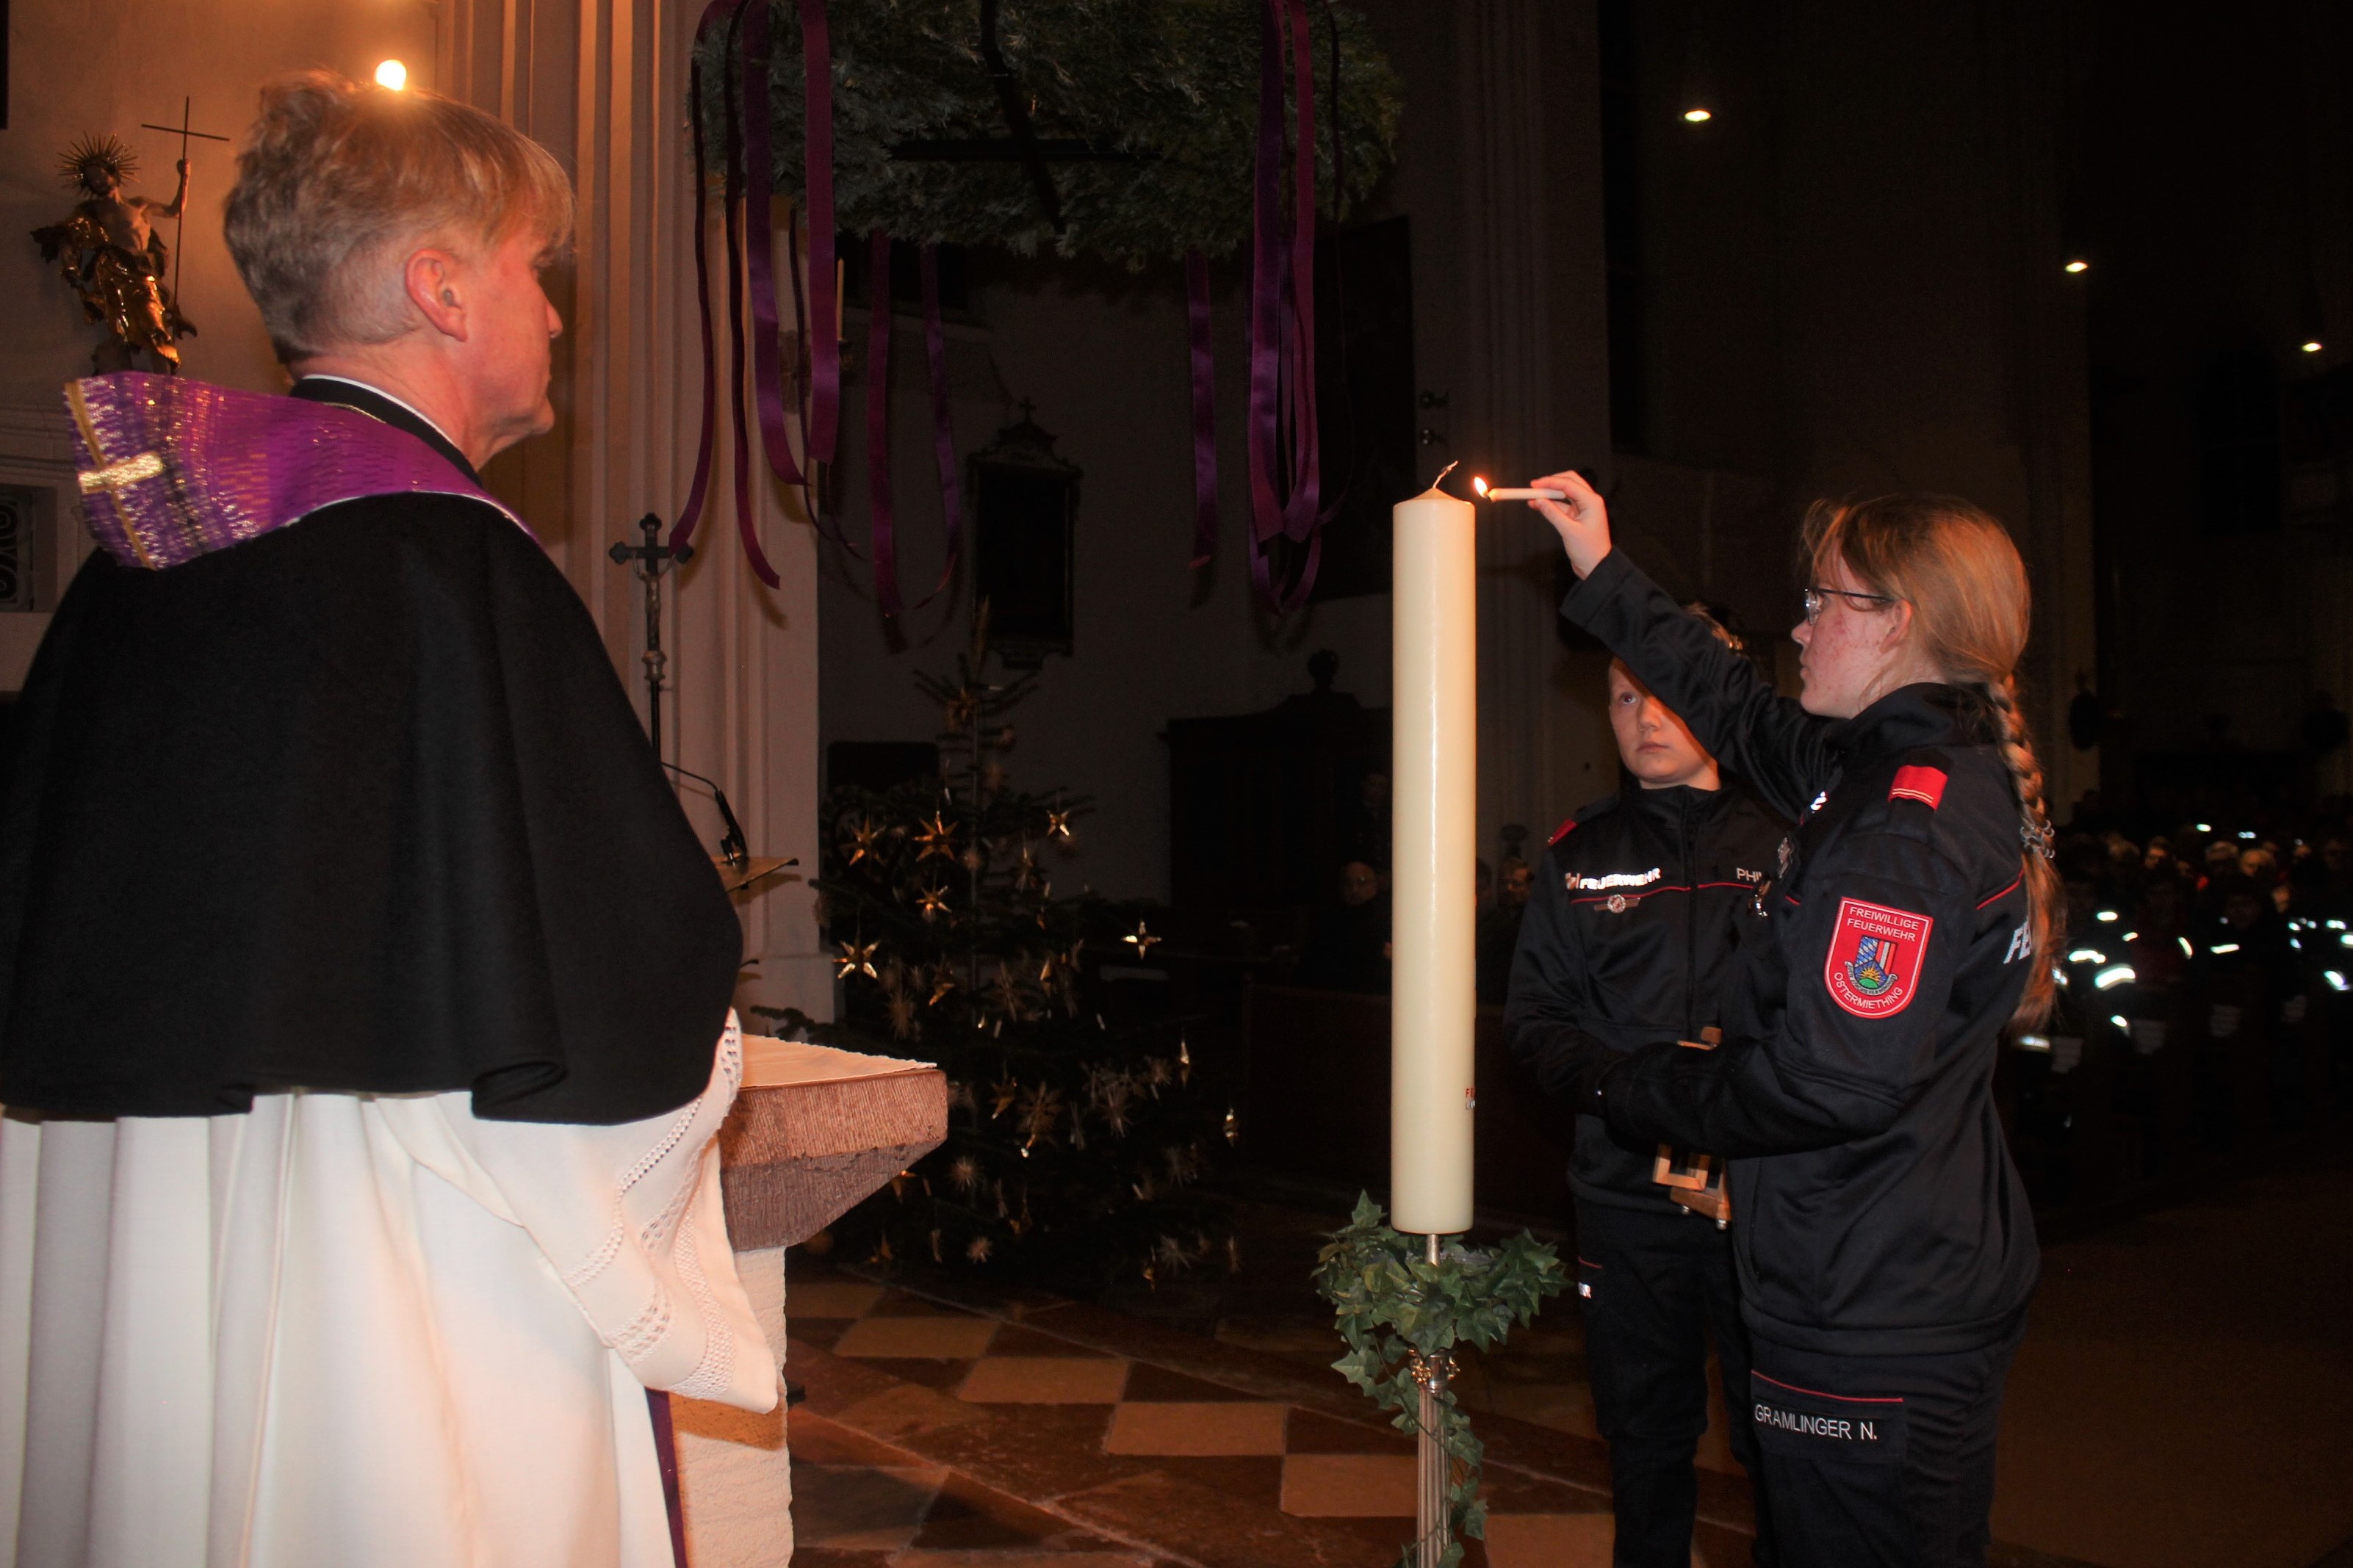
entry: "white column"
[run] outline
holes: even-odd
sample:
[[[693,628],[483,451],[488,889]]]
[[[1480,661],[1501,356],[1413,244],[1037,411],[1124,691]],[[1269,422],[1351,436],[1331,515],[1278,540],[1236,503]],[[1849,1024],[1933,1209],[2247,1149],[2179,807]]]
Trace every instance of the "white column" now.
[[[644,0],[449,0],[442,25],[437,88],[496,111],[553,150],[574,176],[579,207],[571,275],[554,280],[568,330],[559,345],[556,432],[492,466],[491,482],[523,508],[589,606],[633,700],[644,711],[642,590],[606,552],[649,510],[674,521],[691,479],[699,426],[701,365],[693,258],[691,159],[685,123],[686,64],[698,10]],[[771,592],[750,576],[735,536],[723,373],[713,480],[692,563],[666,581],[663,643],[670,657],[662,751],[669,761],[721,781],[756,854],[798,857],[800,868],[741,898],[748,965],[738,1005],[789,1005],[829,1017],[832,987],[818,948],[808,876],[818,863],[816,550],[812,529],[754,454],[754,518],[784,585]],[[707,210],[714,302],[723,318],[726,289],[716,201]],[[681,793],[705,839],[716,846],[720,821],[697,785]]]

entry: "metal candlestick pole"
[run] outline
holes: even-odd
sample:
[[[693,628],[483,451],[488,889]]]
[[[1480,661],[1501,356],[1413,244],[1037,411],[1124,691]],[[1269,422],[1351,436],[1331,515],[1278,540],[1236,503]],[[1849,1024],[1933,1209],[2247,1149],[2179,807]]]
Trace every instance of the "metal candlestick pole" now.
[[[650,511],[638,523],[645,542],[636,546],[617,541],[607,552],[614,563],[628,565],[645,585],[646,650],[642,656],[649,692],[649,732],[658,761],[661,752],[660,706],[668,658],[660,644],[660,581],[665,570],[692,559],[693,547],[681,544],[674,550],[660,542],[660,519]]]
[[[1418,1535],[1415,1551],[1415,1568],[1438,1568],[1451,1538],[1447,1500],[1451,1465],[1438,1435],[1441,1399],[1451,1371],[1451,1354],[1440,1350],[1426,1356],[1415,1352],[1409,1363],[1419,1388],[1417,1452]],[[1434,1266],[1440,1262],[1440,1237],[1433,1233],[1428,1237],[1428,1261]]]

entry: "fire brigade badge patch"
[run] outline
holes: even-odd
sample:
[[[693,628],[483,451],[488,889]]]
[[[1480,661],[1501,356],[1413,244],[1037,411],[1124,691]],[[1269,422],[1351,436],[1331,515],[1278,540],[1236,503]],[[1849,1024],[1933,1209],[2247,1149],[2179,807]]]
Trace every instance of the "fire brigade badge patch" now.
[[[1885,1018],[1902,1011],[1914,997],[1934,921],[1932,918],[1849,898],[1841,902],[1825,968],[1825,983],[1833,1000],[1849,1013],[1869,1019]]]

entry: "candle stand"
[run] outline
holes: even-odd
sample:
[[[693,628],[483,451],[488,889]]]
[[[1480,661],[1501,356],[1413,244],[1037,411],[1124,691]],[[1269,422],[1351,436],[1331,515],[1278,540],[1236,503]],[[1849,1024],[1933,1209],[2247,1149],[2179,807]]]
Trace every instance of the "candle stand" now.
[[[1482,1348],[1500,1342],[1512,1326],[1530,1321],[1545,1299],[1565,1289],[1567,1274],[1554,1248],[1525,1232],[1494,1247],[1473,1247],[1433,1235],[1408,1235],[1390,1228],[1381,1207],[1361,1195],[1350,1221],[1320,1253],[1315,1277],[1319,1291],[1335,1306],[1336,1324],[1348,1349],[1334,1367],[1394,1415],[1394,1425],[1417,1436],[1417,1539],[1402,1552],[1399,1568],[1454,1568],[1462,1559],[1461,1537],[1483,1538],[1484,1506],[1477,1497],[1483,1449],[1455,1399],[1453,1351],[1463,1342]]]
[[[1451,1459],[1437,1434],[1451,1367],[1451,1352],[1439,1351],[1427,1354],[1409,1352],[1409,1366],[1419,1391],[1417,1413],[1417,1537],[1414,1548],[1414,1568],[1441,1568],[1453,1540],[1448,1501]],[[1434,1255],[1438,1238],[1431,1237],[1431,1248]]]

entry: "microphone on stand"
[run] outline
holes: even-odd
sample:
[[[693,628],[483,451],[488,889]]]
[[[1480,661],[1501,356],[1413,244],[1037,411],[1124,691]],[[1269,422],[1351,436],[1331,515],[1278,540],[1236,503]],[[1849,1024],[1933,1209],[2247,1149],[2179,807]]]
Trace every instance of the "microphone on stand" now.
[[[663,760],[659,765],[686,778],[705,784],[709,787],[725,829],[719,846],[719,856],[731,868],[741,871],[748,868],[749,862],[747,841],[738,820],[733,813],[723,791],[715,781]]]

